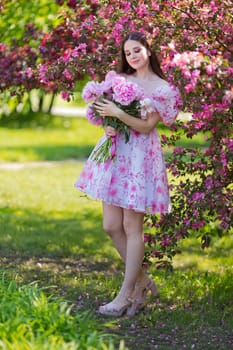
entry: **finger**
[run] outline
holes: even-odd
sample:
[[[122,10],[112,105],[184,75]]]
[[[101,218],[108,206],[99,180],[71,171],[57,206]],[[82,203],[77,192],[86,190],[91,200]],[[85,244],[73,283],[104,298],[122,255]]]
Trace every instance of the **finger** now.
[[[95,101],[94,106],[100,107],[103,107],[105,104],[101,102],[96,102]]]

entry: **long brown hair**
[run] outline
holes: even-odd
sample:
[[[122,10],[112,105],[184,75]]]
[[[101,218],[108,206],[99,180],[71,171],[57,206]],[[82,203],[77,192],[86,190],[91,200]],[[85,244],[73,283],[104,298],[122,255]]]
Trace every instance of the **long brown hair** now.
[[[124,39],[121,46],[121,58],[120,62],[119,69],[118,68],[119,73],[124,73],[129,75],[134,74],[136,70],[131,67],[127,62],[124,50],[124,46],[127,40],[134,40],[139,42],[147,49],[148,49],[151,55],[149,56],[149,60],[152,71],[156,74],[162,79],[166,79],[164,74],[160,66],[159,60],[158,59],[154,51],[152,51],[150,41],[146,36],[144,33],[138,32],[132,32],[127,35]]]

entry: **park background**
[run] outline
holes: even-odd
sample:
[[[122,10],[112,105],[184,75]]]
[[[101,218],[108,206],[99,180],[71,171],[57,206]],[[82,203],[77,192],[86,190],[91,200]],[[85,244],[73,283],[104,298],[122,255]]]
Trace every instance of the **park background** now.
[[[0,349],[142,349],[178,350],[183,349],[230,349],[233,344],[232,326],[233,296],[233,245],[230,206],[232,198],[232,145],[229,140],[232,129],[232,42],[232,21],[230,1],[175,1],[172,8],[167,1],[61,1],[43,0],[31,2],[21,0],[16,3],[12,1],[1,1],[1,57],[0,174],[0,258],[1,262],[0,297]],[[161,46],[161,55],[167,75],[174,78],[182,93],[184,105],[176,125],[173,129],[160,125],[159,130],[163,141],[166,160],[172,164],[169,177],[174,187],[174,212],[169,221],[170,226],[156,218],[148,218],[146,229],[149,236],[157,239],[146,246],[148,272],[158,285],[161,295],[155,300],[149,297],[147,309],[135,317],[115,319],[102,317],[95,312],[99,304],[114,297],[122,278],[123,265],[102,228],[100,203],[86,198],[73,187],[85,160],[102,133],[102,129],[92,125],[85,118],[85,105],[81,97],[82,88],[89,79],[101,79],[98,70],[101,65],[106,72],[115,54],[112,50],[112,37],[116,42],[133,23],[138,28],[144,25]],[[150,225],[152,219],[163,229],[162,233]],[[219,154],[219,158],[210,163],[213,154]],[[78,39],[79,50],[71,45]],[[106,60],[99,62],[104,53]],[[183,201],[185,190],[187,202]],[[187,218],[187,204],[190,210]],[[182,192],[180,197],[175,190]],[[87,41],[91,46],[86,49]]]

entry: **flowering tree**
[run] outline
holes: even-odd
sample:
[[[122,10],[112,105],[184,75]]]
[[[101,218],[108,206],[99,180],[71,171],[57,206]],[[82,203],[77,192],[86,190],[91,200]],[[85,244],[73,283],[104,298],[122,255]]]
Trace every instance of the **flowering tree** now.
[[[57,0],[57,4],[61,6],[61,23],[44,34],[40,42],[37,65],[24,65],[28,80],[23,85],[33,81],[47,91],[60,92],[65,99],[69,100],[75,88],[76,81],[88,76],[97,80],[102,78],[108,70],[116,68],[119,43],[126,32],[134,30],[146,31],[154,41],[154,48],[160,59],[168,80],[179,87],[183,100],[183,110],[192,114],[192,119],[184,122],[178,121],[172,127],[174,134],[170,137],[162,136],[163,145],[173,146],[173,151],[168,160],[168,168],[172,175],[171,188],[173,212],[161,217],[151,216],[146,219],[149,234],[145,235],[148,245],[147,260],[152,261],[154,256],[160,267],[169,263],[169,259],[176,254],[178,241],[194,232],[201,238],[202,248],[209,245],[211,235],[215,233],[227,234],[232,226],[232,160],[233,142],[231,138],[233,115],[232,109],[233,93],[232,83],[233,73],[232,63],[233,59],[233,31],[230,0],[196,0],[191,2],[187,0],[164,1],[160,0],[150,1],[123,1],[71,0],[67,1]],[[177,143],[182,134],[191,139],[201,131],[206,139],[206,147],[201,149],[178,148]]]
[[[18,106],[17,99],[13,105],[12,100],[12,95],[20,97],[30,110],[31,106],[31,100],[30,96],[33,88],[33,96],[37,91],[37,96],[39,101],[38,106],[39,110],[43,103],[43,99],[44,95],[43,90],[40,90],[40,83],[32,73],[36,69],[39,58],[39,52],[38,48],[44,30],[48,30],[49,27],[56,25],[61,21],[57,17],[57,12],[59,7],[54,0],[41,0],[38,2],[30,2],[26,0],[20,0],[16,2],[12,0],[2,0],[0,3],[0,12],[1,16],[0,27],[1,36],[0,51],[0,75],[1,79],[0,86],[2,105],[10,103],[12,107],[10,112],[14,113],[14,109]]]

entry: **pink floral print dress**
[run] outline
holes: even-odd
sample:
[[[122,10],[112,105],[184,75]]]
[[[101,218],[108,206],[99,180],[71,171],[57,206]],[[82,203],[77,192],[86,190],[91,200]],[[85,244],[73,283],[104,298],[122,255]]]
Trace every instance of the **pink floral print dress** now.
[[[91,155],[86,162],[82,171],[74,186],[91,197],[122,208],[130,209],[148,214],[159,213],[166,213],[170,211],[171,207],[165,163],[159,136],[156,127],[148,134],[139,133],[131,129],[129,142],[125,143],[123,134],[118,133],[116,139],[116,159],[107,163],[97,163],[91,160]],[[148,97],[152,100],[155,107],[165,125],[171,125],[177,117],[179,106],[180,96],[178,90],[165,81],[146,97]],[[92,153],[106,140],[105,134],[96,145]]]

